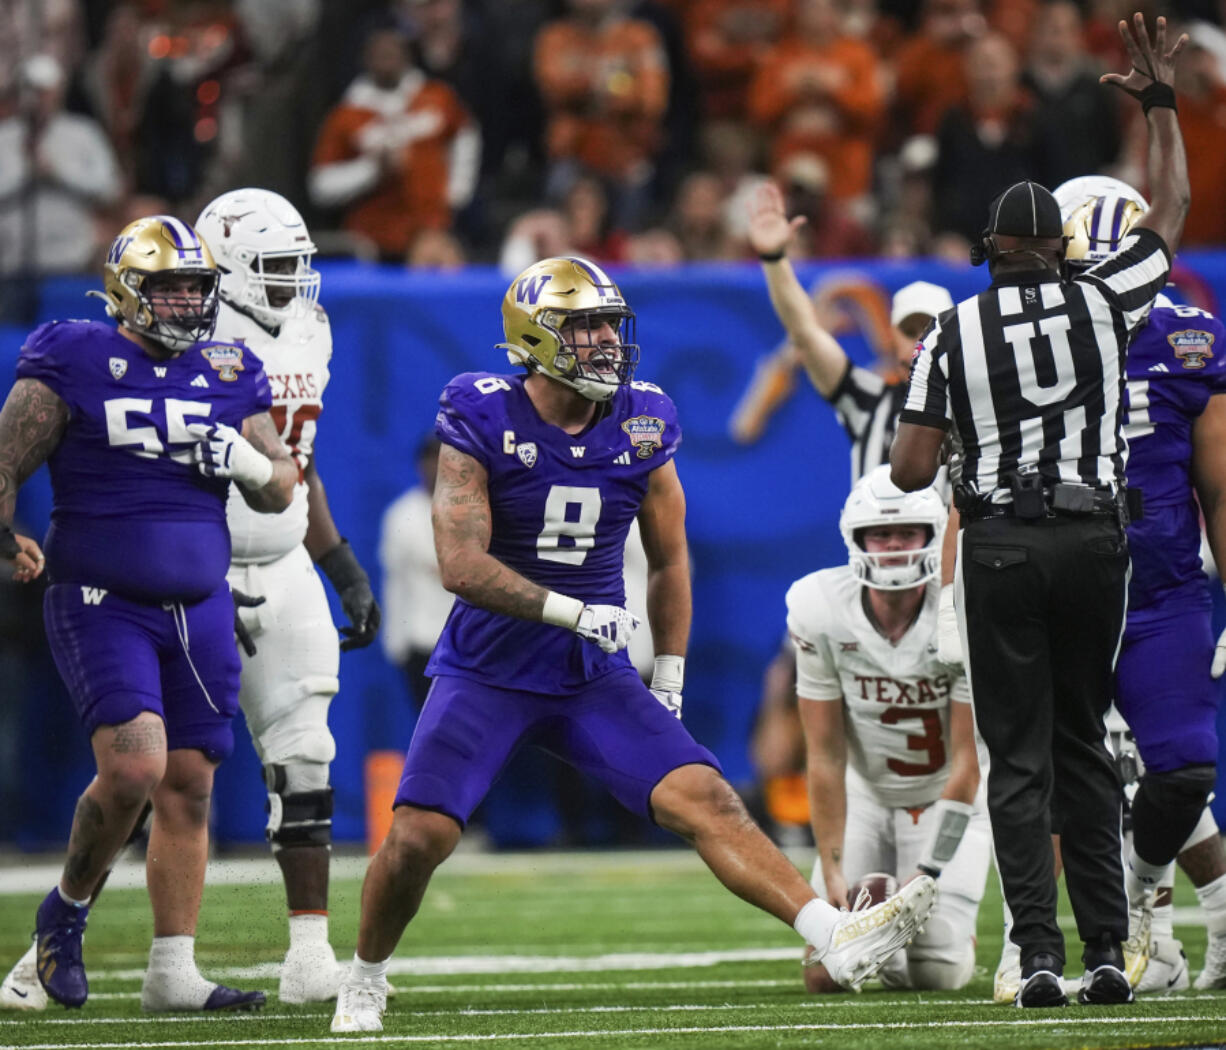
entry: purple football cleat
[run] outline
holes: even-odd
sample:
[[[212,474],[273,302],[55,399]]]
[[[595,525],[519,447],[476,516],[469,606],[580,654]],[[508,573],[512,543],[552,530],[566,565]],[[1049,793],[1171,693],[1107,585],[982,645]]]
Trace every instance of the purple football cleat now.
[[[242,991],[219,984],[210,994],[203,1007],[207,1011],[257,1011],[267,1003],[265,993],[258,991]]]
[[[82,960],[82,944],[89,908],[78,908],[64,901],[56,887],[52,889],[39,907],[36,919],[36,969],[41,985],[52,999],[67,1007],[80,1007],[88,998],[88,983]]]

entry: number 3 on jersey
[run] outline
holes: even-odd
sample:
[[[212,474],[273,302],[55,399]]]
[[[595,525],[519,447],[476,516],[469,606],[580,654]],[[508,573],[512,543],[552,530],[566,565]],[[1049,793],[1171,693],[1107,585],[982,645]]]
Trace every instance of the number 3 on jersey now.
[[[596,528],[602,510],[602,498],[599,488],[555,485],[550,488],[545,504],[543,527],[537,538],[537,554],[540,559],[571,565],[581,565],[594,545]]]

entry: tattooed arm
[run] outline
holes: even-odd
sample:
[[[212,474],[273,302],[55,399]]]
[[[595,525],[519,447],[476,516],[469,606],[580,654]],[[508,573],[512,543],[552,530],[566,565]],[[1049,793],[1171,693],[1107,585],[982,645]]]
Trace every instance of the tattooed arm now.
[[[272,476],[262,487],[253,489],[241,484],[237,487],[247,504],[257,512],[276,513],[284,510],[290,505],[295,485],[299,478],[297,465],[280,439],[270,415],[266,412],[251,416],[244,420],[241,434],[254,449],[272,463]]]
[[[529,620],[540,620],[548,590],[532,582],[488,554],[492,525],[486,472],[478,460],[444,443],[439,454],[437,479],[432,506],[432,518],[436,550],[443,587],[472,604],[499,613]]]
[[[68,421],[68,406],[45,383],[24,377],[14,384],[0,412],[0,531],[9,530],[14,515],[17,493],[23,483],[50,456],[61,440]],[[37,542],[25,536],[15,536],[0,551],[0,557],[14,557],[13,544],[17,547],[14,563],[14,578],[20,582],[28,582],[40,574],[45,563]]]

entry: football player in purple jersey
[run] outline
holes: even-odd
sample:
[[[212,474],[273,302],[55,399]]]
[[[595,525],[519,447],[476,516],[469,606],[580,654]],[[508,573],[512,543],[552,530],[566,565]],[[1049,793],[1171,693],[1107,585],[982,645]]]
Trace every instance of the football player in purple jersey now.
[[[11,523],[18,487],[46,461],[53,488],[52,519],[45,546],[49,584],[43,609],[51,651],[90,738],[98,773],[78,801],[62,877],[37,910],[37,974],[48,996],[67,1006],[80,1006],[89,996],[81,943],[91,900],[148,801],[154,810],[147,860],[148,889],[154,915],[154,936],[141,1004],[152,1010],[252,1008],[262,1004],[265,996],[217,985],[197,975],[191,956],[207,858],[207,819],[215,765],[232,750],[239,674],[232,598],[225,578],[231,556],[224,504],[232,480],[252,507],[273,513],[287,507],[297,473],[269,418],[270,390],[259,359],[239,345],[209,342],[217,313],[217,271],[209,251],[191,227],[167,215],[130,223],[112,243],[104,268],[104,301],[117,326],[85,321],[54,322],[34,330],[21,350],[15,382],[0,413],[0,525]]]
[[[791,925],[812,945],[835,979],[855,988],[914,936],[934,902],[935,884],[922,875],[880,906],[842,913],[818,898],[804,877],[751,821],[711,752],[694,741],[679,720],[691,610],[684,493],[673,461],[681,436],[673,402],[652,383],[632,382],[640,350],[634,340],[635,319],[616,285],[599,267],[581,258],[550,258],[528,268],[513,281],[501,305],[508,358],[527,374],[467,373],[452,379],[443,392],[435,430],[442,442],[432,513],[441,579],[457,598],[427,670],[434,681],[410,745],[389,831],[366,875],[356,956],[340,991],[332,1031],[381,1031],[388,960],[419,906],[432,872],[457,846],[466,821],[510,757],[523,745],[536,744],[601,781],[622,805],[687,839],[728,889]],[[624,650],[639,621],[626,611],[621,560],[627,531],[637,517],[648,562],[648,617],[656,654],[651,688],[644,686]]]
[[[1188,986],[1188,965],[1172,929],[1173,859],[1188,873],[1205,912],[1210,933],[1205,964],[1195,983],[1197,989],[1226,988],[1226,852],[1206,801],[1215,784],[1218,747],[1216,724],[1221,694],[1219,679],[1226,665],[1226,633],[1215,642],[1211,629],[1211,597],[1200,559],[1202,514],[1208,546],[1220,566],[1226,559],[1226,325],[1205,310],[1160,297],[1128,345],[1124,431],[1129,445],[1127,483],[1144,493],[1144,514],[1127,528],[1132,564],[1126,625],[1116,671],[1116,707],[1131,730],[1144,767],[1132,801],[1132,842],[1125,868],[1134,927],[1143,905],[1153,907],[1150,962],[1138,991],[1171,991]],[[1056,195],[1066,215],[1070,266],[1089,266],[1114,252],[1149,205],[1130,185],[1090,176],[1057,188]]]

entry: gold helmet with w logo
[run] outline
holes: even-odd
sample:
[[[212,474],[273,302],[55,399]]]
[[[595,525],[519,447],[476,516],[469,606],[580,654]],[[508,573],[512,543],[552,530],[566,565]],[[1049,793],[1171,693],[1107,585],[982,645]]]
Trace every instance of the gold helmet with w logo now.
[[[508,361],[553,378],[593,401],[606,401],[632,379],[640,353],[635,341],[635,318],[613,280],[597,265],[580,257],[553,257],[533,264],[512,281],[501,305],[506,342],[498,345],[507,352]]]
[[[157,215],[136,220],[124,228],[111,244],[103,268],[104,296],[108,314],[124,326],[161,344],[172,352],[178,353],[213,334],[218,308],[218,271],[209,249],[191,226],[171,216]]]

